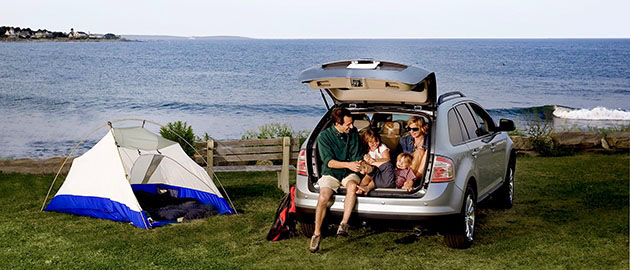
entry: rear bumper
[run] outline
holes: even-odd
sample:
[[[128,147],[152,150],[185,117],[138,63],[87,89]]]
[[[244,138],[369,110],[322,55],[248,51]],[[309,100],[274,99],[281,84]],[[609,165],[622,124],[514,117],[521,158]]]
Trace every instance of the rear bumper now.
[[[450,215],[459,213],[461,208],[463,191],[456,186],[453,181],[446,183],[431,183],[425,193],[421,198],[392,198],[361,196],[357,196],[357,201],[353,210],[353,216],[357,216],[361,218],[372,219],[399,220],[425,220],[435,217]],[[319,194],[308,189],[306,176],[297,175],[295,201],[298,213],[298,216],[312,215],[317,205]],[[344,205],[345,195],[333,195],[328,204],[329,213],[333,215],[342,215]]]

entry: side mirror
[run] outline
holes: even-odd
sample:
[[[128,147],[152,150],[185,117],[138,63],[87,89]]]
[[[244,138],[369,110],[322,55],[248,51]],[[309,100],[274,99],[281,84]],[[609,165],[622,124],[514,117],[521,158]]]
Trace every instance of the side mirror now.
[[[515,125],[513,121],[508,119],[501,119],[500,118],[499,123],[498,131],[507,131],[507,132],[515,130]]]

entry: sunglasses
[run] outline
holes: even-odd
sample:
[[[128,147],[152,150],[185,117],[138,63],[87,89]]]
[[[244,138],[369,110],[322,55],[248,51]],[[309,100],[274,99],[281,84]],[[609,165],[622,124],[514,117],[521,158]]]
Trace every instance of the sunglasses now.
[[[406,128],[410,131],[415,131],[416,132],[420,130],[420,128],[415,127],[417,128],[408,128],[410,127]]]

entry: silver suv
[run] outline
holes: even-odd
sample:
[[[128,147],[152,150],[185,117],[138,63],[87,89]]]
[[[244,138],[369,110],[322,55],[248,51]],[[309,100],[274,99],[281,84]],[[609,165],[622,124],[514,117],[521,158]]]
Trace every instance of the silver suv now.
[[[391,188],[377,188],[365,196],[358,196],[351,220],[385,220],[406,221],[432,227],[445,235],[445,245],[455,248],[468,248],[474,239],[477,204],[492,195],[492,202],[501,207],[510,208],[513,202],[515,161],[513,143],[505,131],[515,130],[512,120],[502,119],[497,124],[479,104],[458,92],[446,93],[437,98],[436,78],[433,72],[407,65],[370,59],[360,59],[328,63],[305,70],[300,74],[300,81],[321,92],[328,110],[301,148],[298,159],[295,201],[301,232],[309,238],[313,233],[314,211],[317,205],[319,188],[317,184],[322,166],[318,153],[316,139],[319,133],[333,124],[330,114],[333,109],[339,107],[347,108],[353,115],[354,125],[359,131],[370,128],[380,133],[381,139],[393,152],[392,159],[394,161],[400,138],[406,134],[406,121],[412,116],[422,116],[430,128],[428,153],[424,176],[416,181],[412,192]],[[341,188],[329,201],[329,217],[342,216],[345,189]],[[325,91],[335,104],[330,108],[324,96]]]

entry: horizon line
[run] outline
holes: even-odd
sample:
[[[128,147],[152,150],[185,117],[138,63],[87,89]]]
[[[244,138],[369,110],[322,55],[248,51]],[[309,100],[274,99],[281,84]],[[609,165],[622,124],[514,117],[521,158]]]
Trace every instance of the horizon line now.
[[[565,37],[255,37],[235,35],[198,35],[186,36],[162,34],[118,34],[121,36],[135,36],[158,37],[167,37],[187,39],[220,37],[249,39],[288,40],[326,40],[330,39],[351,40],[388,39],[402,39],[400,40],[409,39],[630,39],[630,37],[612,36],[600,37],[596,36],[584,37],[573,37],[569,36]]]

